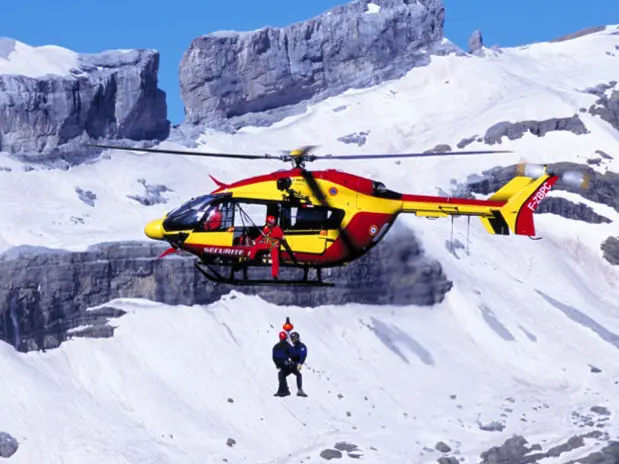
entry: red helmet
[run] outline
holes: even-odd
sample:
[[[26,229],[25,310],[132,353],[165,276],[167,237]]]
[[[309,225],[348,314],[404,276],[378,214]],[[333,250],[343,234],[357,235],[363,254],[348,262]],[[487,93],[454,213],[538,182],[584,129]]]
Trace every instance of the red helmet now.
[[[287,333],[283,331],[279,333],[279,339],[282,341],[287,339]]]
[[[273,225],[277,224],[276,223],[276,220],[274,216],[269,215],[266,219],[266,224]]]

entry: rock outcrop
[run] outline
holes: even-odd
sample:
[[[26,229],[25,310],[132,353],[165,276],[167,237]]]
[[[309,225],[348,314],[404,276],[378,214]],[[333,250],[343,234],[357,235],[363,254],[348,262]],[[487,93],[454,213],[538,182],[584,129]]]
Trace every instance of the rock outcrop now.
[[[484,143],[491,145],[502,143],[502,138],[506,137],[510,140],[520,139],[528,132],[539,137],[543,137],[547,133],[553,131],[568,131],[578,135],[587,134],[588,130],[578,115],[567,118],[556,118],[540,121],[500,122],[489,128],[484,137]]]
[[[444,8],[441,0],[359,0],[335,8],[317,17],[282,28],[267,27],[251,32],[216,32],[196,38],[183,56],[180,67],[180,80],[183,100],[186,106],[186,125],[201,125],[225,129],[233,129],[248,125],[269,125],[287,116],[304,110],[305,104],[337,94],[351,88],[365,88],[386,80],[400,78],[414,67],[428,65],[431,54],[464,53],[443,38]]]
[[[86,143],[102,140],[149,141],[166,139],[170,131],[165,93],[158,88],[159,52],[151,50],[110,51],[98,54],[79,54],[57,47],[34,48],[10,39],[0,39],[0,151],[11,153],[29,161],[64,161],[72,164],[80,162],[99,154],[101,150],[84,147]],[[37,63],[25,62],[2,66],[3,59],[10,58],[15,49],[22,54],[29,53],[37,59],[49,58],[50,71],[36,69]],[[62,62],[64,69],[57,62]]]
[[[601,248],[604,257],[610,264],[615,265],[619,265],[619,237],[609,237],[602,243]]]
[[[598,116],[602,119],[607,122],[615,129],[619,132],[619,90],[614,90],[609,96],[603,95],[589,108],[588,112],[593,115]]]
[[[475,30],[469,38],[468,43],[469,48],[468,53],[473,54],[478,54],[483,49],[484,45],[483,38],[480,30]]]
[[[19,444],[15,438],[5,432],[0,432],[0,457],[5,458],[9,458],[15,454],[19,448]]]
[[[354,302],[372,304],[406,304],[431,305],[441,301],[452,285],[443,272],[440,263],[428,259],[410,231],[398,239],[398,231],[392,231],[391,236],[359,260],[346,267],[325,271],[322,277],[337,284],[335,288],[298,287],[287,291],[279,287],[234,287],[211,284],[193,266],[194,258],[173,256],[160,260],[155,259],[165,248],[158,244],[138,242],[103,244],[82,253],[34,248],[13,248],[0,257],[0,338],[24,351],[56,347],[69,336],[111,336],[114,330],[107,323],[108,318],[123,316],[122,312],[107,303],[118,297],[137,297],[170,304],[210,304],[234,289],[259,296],[272,303],[284,305],[313,306]],[[250,269],[250,277],[270,276],[270,269]],[[281,277],[294,272],[298,279],[302,270],[284,269]],[[104,304],[94,312],[85,309]],[[70,333],[80,326],[79,334]]]

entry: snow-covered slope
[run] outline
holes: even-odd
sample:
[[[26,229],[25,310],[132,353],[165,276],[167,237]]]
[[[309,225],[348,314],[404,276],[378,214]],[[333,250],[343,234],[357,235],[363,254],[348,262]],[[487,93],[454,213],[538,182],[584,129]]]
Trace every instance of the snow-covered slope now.
[[[441,440],[470,462],[477,462],[481,452],[518,433],[547,450],[575,435],[598,430],[616,438],[619,407],[616,392],[619,367],[619,307],[609,292],[612,283],[575,265],[575,249],[526,241],[515,260],[516,245],[504,249],[498,245],[461,260],[449,260],[447,251],[438,251],[457,283],[445,302],[433,308],[348,306],[311,309],[274,307],[255,298],[233,293],[210,307],[169,307],[139,300],[116,300],[109,304],[128,313],[113,323],[118,327],[112,340],[75,339],[48,353],[17,354],[5,345],[0,346],[0,393],[4,399],[2,425],[22,443],[11,463],[51,462],[186,463],[282,463],[317,462],[319,453],[340,441],[356,445],[367,463],[432,463],[442,454],[431,449]],[[287,314],[310,349],[303,382],[309,398],[274,398],[276,373],[269,354]],[[545,462],[566,462],[568,457],[587,454],[597,441],[591,438],[579,450]],[[604,428],[584,426],[575,413],[590,417]],[[610,418],[589,411],[595,405],[609,410]],[[481,430],[495,422],[503,425],[503,431]],[[603,371],[591,374],[590,363]],[[229,437],[236,443],[226,446]]]
[[[10,462],[183,462],[276,463],[317,462],[320,451],[342,441],[358,445],[366,463],[434,463],[440,453],[426,450],[442,439],[469,462],[478,462],[480,453],[518,433],[547,450],[577,434],[598,430],[618,439],[619,271],[601,258],[600,241],[618,232],[618,212],[607,207],[599,212],[615,222],[607,224],[587,224],[551,215],[535,215],[540,241],[487,235],[478,220],[471,220],[470,254],[464,253],[467,240],[466,219],[455,220],[456,251],[447,250],[451,222],[400,218],[420,238],[428,254],[440,261],[454,286],[443,303],[432,308],[355,306],[311,309],[275,307],[253,298],[235,294],[208,308],[168,307],[142,301],[117,301],[110,303],[129,312],[114,323],[119,327],[111,340],[73,340],[47,353],[19,354],[0,344],[0,387],[2,427],[22,444]],[[251,128],[235,135],[207,132],[200,141],[205,151],[272,152],[309,143],[321,145],[321,153],[415,152],[480,134],[498,122],[563,118],[578,114],[590,133],[551,132],[540,138],[530,134],[499,145],[515,154],[480,157],[314,164],[313,168],[334,167],[383,180],[392,190],[432,195],[482,170],[522,160],[586,162],[598,149],[615,156],[595,169],[619,172],[619,133],[599,117],[578,111],[593,104],[597,97],[581,91],[619,77],[617,26],[601,32],[565,42],[537,44],[482,57],[440,57],[398,81],[335,97],[271,128]],[[225,161],[114,151],[108,159],[66,170],[27,170],[9,157],[0,157],[0,187],[0,250],[21,244],[82,249],[95,242],[143,238],[143,225],[190,197],[214,189],[207,173],[226,181],[285,167],[276,162]],[[270,361],[270,348],[287,313],[308,345],[310,353],[305,379],[308,398],[273,399],[277,374]],[[144,206],[126,195],[145,195],[146,185],[165,184],[171,191],[160,193],[169,202]],[[542,463],[559,463],[589,452],[596,440],[585,438],[585,446],[573,452],[543,459]],[[369,132],[365,146],[348,145],[336,139],[358,131]],[[482,431],[478,423],[504,422],[503,431]],[[592,405],[608,408],[610,417],[589,411]],[[473,142],[468,149],[489,147]],[[228,437],[237,442],[226,447]]]
[[[48,74],[67,75],[71,69],[76,67],[78,63],[78,54],[70,50],[60,47],[52,45],[33,47],[15,40],[0,37],[0,74],[12,74],[35,78],[44,76]]]

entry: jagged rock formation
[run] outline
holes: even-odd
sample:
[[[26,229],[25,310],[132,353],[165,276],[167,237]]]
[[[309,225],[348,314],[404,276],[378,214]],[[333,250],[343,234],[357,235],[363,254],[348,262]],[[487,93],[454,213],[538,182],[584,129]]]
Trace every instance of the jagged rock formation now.
[[[340,93],[351,88],[365,88],[387,80],[401,77],[414,67],[429,64],[429,54],[462,53],[457,47],[443,41],[444,8],[440,0],[374,0],[361,0],[339,6],[317,17],[282,28],[267,27],[253,32],[216,32],[196,38],[183,56],[180,67],[180,77],[182,96],[186,109],[186,125],[205,125],[227,130],[247,125],[269,125],[284,117],[304,109],[302,102],[307,103]]]
[[[472,54],[476,54],[483,49],[484,45],[483,38],[480,30],[475,30],[469,38],[468,43],[469,48],[468,53]]]
[[[159,52],[151,50],[110,51],[91,55],[79,55],[64,49],[63,58],[72,60],[74,67],[66,70],[66,74],[0,74],[0,150],[18,155],[29,161],[53,161],[64,160],[70,163],[80,162],[98,154],[102,150],[86,148],[84,144],[98,140],[122,139],[134,141],[164,140],[169,134],[171,124],[167,119],[167,106],[164,92],[158,88]],[[29,47],[24,44],[8,39],[0,39],[0,59],[9,57],[16,47]]]
[[[78,326],[88,326],[78,336],[110,336],[114,330],[107,325],[107,318],[121,316],[122,312],[106,304],[117,297],[139,297],[170,304],[211,304],[233,288],[225,285],[216,286],[206,279],[193,267],[194,257],[171,257],[161,260],[155,259],[166,248],[157,243],[127,243],[103,244],[81,253],[55,250],[20,248],[8,250],[0,258],[0,338],[24,350],[56,347]],[[442,301],[452,285],[443,272],[440,263],[427,259],[418,243],[410,232],[398,240],[397,231],[392,231],[391,236],[362,258],[346,267],[323,272],[323,277],[338,284],[335,288],[296,288],[285,292],[279,287],[236,287],[240,291],[258,295],[268,301],[283,305],[313,306],[354,302],[373,304],[407,304],[430,305]],[[250,270],[250,278],[270,274],[270,269]],[[298,279],[300,270],[284,269],[281,276],[294,272]],[[84,310],[97,305],[107,305],[94,312]]]

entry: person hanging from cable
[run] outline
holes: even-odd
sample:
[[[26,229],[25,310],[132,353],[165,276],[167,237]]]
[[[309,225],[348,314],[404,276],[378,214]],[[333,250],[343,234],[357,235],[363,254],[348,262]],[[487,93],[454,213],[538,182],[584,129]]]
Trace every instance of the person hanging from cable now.
[[[292,371],[293,363],[291,359],[293,348],[287,340],[288,336],[287,332],[281,331],[279,334],[279,342],[273,346],[272,353],[272,359],[278,371],[278,376],[279,386],[277,391],[274,396],[284,397],[290,395],[290,393],[287,382],[287,377]]]
[[[278,280],[279,276],[280,249],[282,242],[285,238],[282,228],[277,225],[275,217],[269,214],[266,219],[266,224],[262,230],[261,236],[256,241],[250,250],[248,256],[249,260],[254,260],[258,252],[265,250],[269,251],[272,263],[272,275],[273,279]]]
[[[307,356],[307,346],[302,342],[301,342],[299,333],[295,331],[289,336],[292,343],[291,358],[292,364],[291,368],[292,372],[296,377],[297,389],[298,389],[297,396],[307,397],[307,394],[303,391],[302,384],[302,375],[301,370]]]

